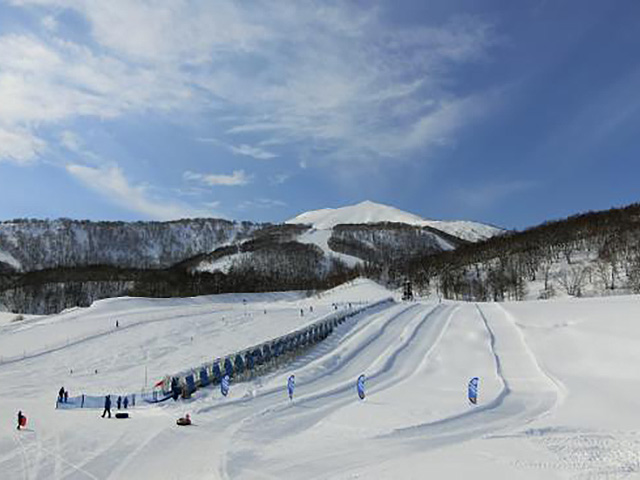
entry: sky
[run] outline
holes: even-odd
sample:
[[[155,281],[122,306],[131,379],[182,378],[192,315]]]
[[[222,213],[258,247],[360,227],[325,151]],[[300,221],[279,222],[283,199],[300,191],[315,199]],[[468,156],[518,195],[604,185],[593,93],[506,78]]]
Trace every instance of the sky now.
[[[583,211],[603,209],[640,201],[640,3],[634,0],[598,1],[355,0],[351,1],[109,0],[6,0],[0,2],[0,219],[61,217],[98,220],[165,220],[189,217],[218,217],[241,220],[280,222],[308,210],[349,205],[368,200],[389,205],[432,219],[468,219],[516,229]]]

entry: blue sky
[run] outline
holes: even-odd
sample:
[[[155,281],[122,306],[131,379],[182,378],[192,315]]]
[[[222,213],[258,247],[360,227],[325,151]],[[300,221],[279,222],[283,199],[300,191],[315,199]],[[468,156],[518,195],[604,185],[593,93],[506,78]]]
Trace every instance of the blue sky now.
[[[391,1],[212,1],[155,0],[94,2],[79,0],[19,0],[0,2],[0,218],[168,219],[201,216],[278,222],[308,210],[352,204],[369,199],[434,219],[472,219],[511,228],[521,228],[574,213],[640,201],[640,2],[634,1]]]

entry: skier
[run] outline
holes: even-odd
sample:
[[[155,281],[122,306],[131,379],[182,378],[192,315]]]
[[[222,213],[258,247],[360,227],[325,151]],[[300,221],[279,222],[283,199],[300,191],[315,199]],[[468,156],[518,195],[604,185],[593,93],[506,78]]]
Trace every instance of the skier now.
[[[129,397],[125,396],[123,401],[123,405],[124,409],[127,409],[128,405],[128,398]]]
[[[110,395],[106,395],[105,397],[104,410],[102,416],[103,419],[108,412],[108,417],[111,418],[111,402]]]
[[[116,328],[120,327],[119,326],[119,322],[120,321],[116,320],[115,325]]]
[[[61,403],[63,402],[65,390],[63,386],[62,386],[59,391],[58,394],[58,402]]]
[[[22,411],[19,411],[18,414],[18,421],[17,430],[18,430],[22,429],[20,428],[26,426],[26,418],[22,413]]]
[[[122,397],[120,396],[118,396],[117,401],[117,409],[120,410],[121,408],[122,401]]]

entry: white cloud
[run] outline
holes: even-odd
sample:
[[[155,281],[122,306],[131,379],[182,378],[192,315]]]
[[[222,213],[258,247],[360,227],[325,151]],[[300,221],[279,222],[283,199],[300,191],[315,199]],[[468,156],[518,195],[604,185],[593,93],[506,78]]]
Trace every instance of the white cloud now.
[[[41,141],[35,142],[35,126],[46,126],[55,127],[78,117],[116,118],[126,113],[141,112],[149,110],[160,112],[174,109],[183,102],[187,87],[171,75],[160,75],[156,77],[152,70],[143,66],[132,66],[115,58],[92,52],[89,48],[58,39],[45,42],[33,36],[25,35],[0,35],[0,127],[6,131],[19,132],[21,137],[32,137],[31,145],[40,147],[31,149],[30,160],[34,160],[43,151]],[[1,148],[0,158],[15,158],[7,148]]]
[[[5,161],[21,165],[25,165],[33,163],[46,146],[45,142],[30,132],[22,129],[12,130],[4,129],[0,123],[0,162]]]
[[[82,142],[78,135],[73,132],[69,130],[64,130],[60,136],[60,142],[62,146],[69,150],[73,152],[80,152],[82,148]]]
[[[244,186],[251,182],[252,177],[247,175],[243,170],[235,170],[231,175],[223,174],[204,174],[187,171],[183,174],[183,179],[190,181],[194,181],[211,186]]]
[[[237,209],[240,210],[268,209],[274,208],[283,207],[287,205],[285,202],[278,200],[263,198],[259,198],[259,199],[243,201],[238,205]]]
[[[270,177],[269,179],[269,183],[273,186],[280,185],[284,183],[290,178],[291,178],[291,175],[287,173],[279,173],[281,174],[276,174]]]
[[[54,124],[80,116],[115,118],[129,113],[170,112],[175,116],[189,110],[208,110],[215,106],[219,135],[239,136],[243,141],[223,141],[234,154],[267,160],[276,156],[263,145],[312,145],[324,153],[307,159],[306,163],[333,158],[350,161],[402,158],[430,147],[450,143],[458,129],[477,113],[487,108],[478,95],[460,96],[450,87],[454,68],[481,60],[495,41],[491,26],[479,18],[465,17],[426,27],[390,26],[375,6],[366,9],[349,3],[248,1],[216,0],[157,0],[90,2],[79,0],[13,0],[15,5],[36,4],[44,19],[64,9],[72,9],[88,22],[92,42],[76,43],[56,37],[63,25],[49,31],[46,43],[33,36],[7,35],[0,37],[0,123],[30,131],[37,124]],[[269,137],[258,147],[243,142],[246,135]]]
[[[201,138],[196,139],[200,142],[213,144],[224,148],[236,155],[248,156],[260,160],[266,160],[278,157],[278,155],[259,147],[255,147],[247,144],[235,145],[228,144],[216,138]]]
[[[475,187],[459,189],[453,193],[458,202],[469,208],[480,209],[488,208],[504,200],[510,196],[523,192],[535,187],[536,183],[532,181],[514,180],[511,181],[488,183]]]
[[[159,220],[168,220],[195,217],[206,217],[215,216],[215,212],[199,209],[194,209],[187,206],[170,202],[164,202],[156,198],[151,197],[147,187],[142,185],[132,185],[125,176],[121,168],[114,166],[109,166],[97,168],[74,164],[69,164],[66,168],[67,172],[77,179],[88,188],[99,193],[115,204],[125,209],[139,213],[148,218]]]
[[[45,29],[51,32],[52,32],[56,31],[58,27],[58,23],[56,19],[53,15],[48,15],[44,17],[43,17],[41,21],[42,25]]]
[[[261,160],[266,160],[278,157],[277,155],[257,147],[253,147],[249,145],[243,144],[238,146],[231,146],[231,150],[234,154],[248,156]]]

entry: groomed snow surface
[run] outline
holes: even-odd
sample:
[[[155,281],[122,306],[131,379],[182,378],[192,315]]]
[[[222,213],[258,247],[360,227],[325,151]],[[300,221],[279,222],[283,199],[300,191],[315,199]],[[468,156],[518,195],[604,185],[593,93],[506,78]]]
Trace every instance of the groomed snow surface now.
[[[146,387],[165,376],[298,328],[353,303],[375,302],[391,294],[376,284],[361,280],[309,298],[300,293],[214,296],[164,300],[122,298],[97,302],[93,307],[14,322],[0,322],[0,384],[0,478],[5,479],[265,479],[359,478],[376,479],[472,478],[483,479],[623,479],[640,477],[640,381],[637,374],[640,363],[640,299],[633,296],[579,300],[569,299],[500,304],[483,304],[425,301],[388,303],[347,320],[328,338],[284,368],[248,382],[232,384],[229,396],[223,399],[217,388],[202,389],[190,400],[130,408],[130,420],[100,419],[101,410],[55,410],[55,397],[61,385],[72,394],[132,393]],[[467,402],[466,384],[473,375],[480,378],[478,406]],[[359,401],[354,383],[360,374],[366,374],[367,399]],[[28,429],[17,432],[15,416],[20,408],[29,418]],[[297,378],[293,402],[287,398],[286,379],[293,372]],[[189,412],[195,425],[179,428],[174,420]]]

